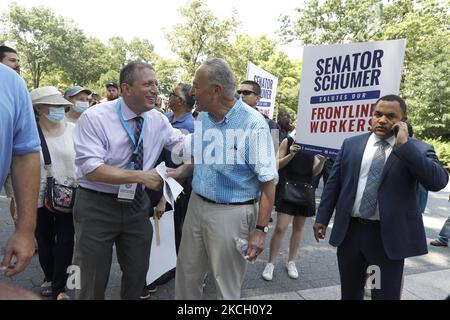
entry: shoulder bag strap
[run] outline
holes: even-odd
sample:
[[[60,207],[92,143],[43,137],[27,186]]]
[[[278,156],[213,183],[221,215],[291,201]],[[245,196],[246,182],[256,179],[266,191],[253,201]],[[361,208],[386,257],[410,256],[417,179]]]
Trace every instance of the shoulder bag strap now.
[[[41,143],[41,146],[44,159],[44,163],[46,166],[50,166],[51,164],[51,159],[48,147],[44,136],[40,126],[38,122],[37,124],[37,127]]]

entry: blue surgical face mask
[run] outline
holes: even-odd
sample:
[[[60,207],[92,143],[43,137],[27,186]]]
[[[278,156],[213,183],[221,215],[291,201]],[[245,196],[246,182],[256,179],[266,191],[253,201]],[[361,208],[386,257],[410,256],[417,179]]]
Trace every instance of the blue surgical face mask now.
[[[78,113],[82,113],[88,109],[89,107],[89,102],[85,101],[76,101],[74,105],[74,110]]]
[[[47,118],[49,120],[56,123],[62,121],[65,117],[65,108],[61,107],[49,107],[49,112],[48,116],[46,113],[45,115]]]

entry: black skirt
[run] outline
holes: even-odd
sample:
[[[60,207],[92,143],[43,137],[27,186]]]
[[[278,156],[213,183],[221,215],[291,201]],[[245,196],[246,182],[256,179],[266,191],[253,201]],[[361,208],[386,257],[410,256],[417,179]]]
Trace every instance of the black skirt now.
[[[279,213],[284,213],[293,216],[300,216],[311,217],[315,215],[315,206],[312,208],[308,206],[302,206],[293,204],[282,200],[278,200],[276,204],[276,211]]]
[[[302,206],[293,204],[289,202],[283,201],[281,197],[286,180],[297,182],[312,183],[312,173],[314,161],[314,156],[310,154],[299,151],[284,168],[279,170],[279,181],[276,188],[275,203],[276,211],[279,212],[294,216],[301,216],[310,217],[315,215],[315,205],[311,206]],[[287,146],[288,150],[295,140],[289,137]]]

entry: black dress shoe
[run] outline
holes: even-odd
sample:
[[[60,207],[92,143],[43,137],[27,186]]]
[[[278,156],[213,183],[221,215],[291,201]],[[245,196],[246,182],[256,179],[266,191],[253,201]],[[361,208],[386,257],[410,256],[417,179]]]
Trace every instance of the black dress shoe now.
[[[434,240],[430,242],[430,245],[440,247],[448,247],[448,244],[444,243],[439,240]]]

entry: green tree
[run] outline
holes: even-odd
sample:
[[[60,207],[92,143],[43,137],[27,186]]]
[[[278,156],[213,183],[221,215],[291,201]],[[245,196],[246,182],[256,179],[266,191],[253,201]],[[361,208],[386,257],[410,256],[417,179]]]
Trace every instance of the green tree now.
[[[169,59],[165,59],[158,57],[155,62],[155,68],[156,74],[158,78],[160,87],[159,88],[160,93],[167,97],[173,90],[176,84],[180,82],[182,70],[179,67],[179,63],[175,61]],[[191,81],[187,81],[187,83],[191,83]]]
[[[96,38],[86,38],[82,33],[76,38],[72,39],[72,43],[69,44],[71,48],[63,63],[58,64],[58,67],[63,71],[62,76],[63,81],[67,86],[78,85],[86,86],[99,80],[100,77],[108,71],[107,59],[108,49],[106,45],[105,45]]]
[[[236,33],[235,32],[238,25],[235,12],[232,13],[230,18],[222,21],[217,18],[206,6],[203,0],[192,0],[179,9],[181,17],[181,22],[177,23],[167,35],[167,38],[171,45],[172,51],[178,55],[182,62],[182,66],[185,72],[182,78],[187,81],[191,81],[197,67],[209,56],[222,57],[227,57],[230,50],[229,38]]]
[[[133,38],[130,42],[126,42],[122,37],[114,37],[109,40],[108,51],[108,72],[100,77],[100,81],[104,84],[111,81],[117,82],[119,79],[119,74],[122,67],[132,61],[140,61],[148,63],[154,67],[160,84],[160,92],[167,96],[180,77],[180,72],[177,63],[169,59],[165,59],[161,57],[154,52],[154,46],[146,39]]]
[[[228,57],[226,57],[235,73],[238,83],[246,79],[247,61],[249,61],[271,73],[278,77],[278,86],[275,107],[274,118],[278,118],[278,114],[280,111],[294,118],[297,112],[299,83],[300,82],[301,65],[299,61],[292,61],[285,53],[281,52],[276,49],[276,41],[265,36],[252,36],[244,34],[238,36],[231,46],[232,50]]]
[[[105,84],[112,81],[118,82],[121,68],[127,63],[134,60],[147,62],[156,68],[163,92],[167,94],[179,77],[179,71],[175,62],[161,58],[154,51],[154,46],[146,39],[133,38],[129,43],[120,37],[113,37],[109,41],[107,46],[95,37],[87,38],[81,30],[70,20],[54,15],[50,9],[43,7],[34,7],[28,10],[13,3],[2,17],[0,28],[0,37],[1,43],[8,41],[16,48],[23,62],[23,74],[31,89],[45,85],[52,85],[63,89],[76,84],[85,86],[101,94],[105,93]]]
[[[130,61],[140,61],[148,63],[154,65],[156,61],[157,56],[154,51],[154,46],[146,39],[141,39],[134,37],[127,45],[128,52],[127,59]]]
[[[298,96],[300,84],[301,66],[301,61],[293,61],[283,52],[278,51],[269,57],[268,61],[261,61],[259,66],[278,77],[278,85],[275,108],[274,118],[278,118],[279,113],[289,114],[295,120],[298,108]]]
[[[450,47],[450,34],[448,28],[448,21],[450,21],[450,8],[447,2],[432,1],[418,1],[419,7],[404,14],[400,23],[386,25],[382,39],[407,38],[407,43],[405,56],[404,75],[400,91],[407,102],[409,107],[409,119],[414,126],[416,134],[420,137],[436,137],[443,136],[450,141],[450,79],[449,75]]]
[[[124,39],[120,37],[114,37],[109,39],[108,44],[108,64],[109,70],[120,70],[127,62],[128,43]]]
[[[269,60],[272,55],[276,53],[276,44],[275,40],[270,39],[266,36],[252,36],[245,34],[237,36],[235,41],[230,45],[231,49],[226,57],[225,57],[230,64],[236,76],[237,81],[240,82],[246,79],[247,62],[250,61],[258,66],[263,62]]]
[[[354,0],[327,0],[323,1],[315,0],[309,0],[300,8],[296,9],[297,18],[293,18],[289,16],[285,15],[280,18],[282,25],[280,31],[280,35],[284,41],[300,40],[304,44],[332,44],[346,42],[360,42],[369,40],[372,36],[378,32],[378,16],[381,0],[368,0],[364,1]]]
[[[128,44],[128,52],[127,57],[129,61],[135,60],[138,61],[143,61],[152,65],[155,69],[160,85],[160,93],[167,96],[170,93],[180,77],[178,63],[169,59],[165,59],[157,55],[154,51],[154,47],[148,40],[144,39],[133,38]]]
[[[7,42],[8,38],[7,34],[1,31],[3,30],[0,30],[0,31],[0,44],[2,44],[2,45]]]
[[[285,41],[299,40],[303,44],[329,44],[406,38],[407,43],[403,74],[400,92],[409,105],[410,119],[420,137],[428,136],[432,137],[449,135],[450,122],[450,80],[448,76],[448,61],[450,61],[450,39],[448,25],[450,8],[448,0],[395,0],[387,2],[382,0],[359,1],[355,0],[310,0],[301,8],[296,9],[297,17],[284,16],[280,19],[281,23],[280,36]]]
[[[2,18],[3,31],[6,31],[7,39],[14,44],[24,63],[25,67],[25,71],[24,76],[34,88],[39,87],[42,79],[51,72],[70,64],[71,60],[66,58],[70,56],[71,49],[71,45],[78,44],[83,37],[82,32],[74,27],[70,21],[63,18],[55,16],[50,9],[43,7],[34,7],[28,10],[13,3]]]

